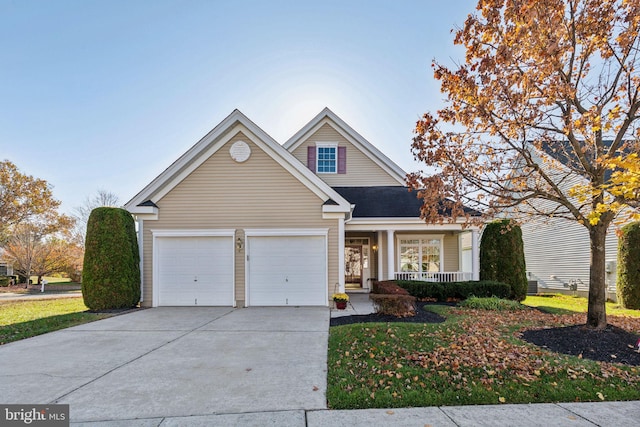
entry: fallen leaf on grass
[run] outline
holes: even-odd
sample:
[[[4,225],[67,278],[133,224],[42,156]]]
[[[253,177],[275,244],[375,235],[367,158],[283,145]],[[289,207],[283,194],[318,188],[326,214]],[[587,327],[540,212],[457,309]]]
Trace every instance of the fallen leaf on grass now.
[[[498,399],[500,403],[505,403],[506,401],[506,399],[505,398],[501,396],[502,397],[498,397],[500,398]]]
[[[599,399],[601,400],[605,400],[605,398],[601,392],[598,392],[596,393]]]

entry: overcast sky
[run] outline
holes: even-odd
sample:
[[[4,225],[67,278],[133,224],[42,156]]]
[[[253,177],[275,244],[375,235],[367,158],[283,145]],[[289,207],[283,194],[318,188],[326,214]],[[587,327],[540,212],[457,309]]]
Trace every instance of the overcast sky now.
[[[429,65],[434,58],[450,66],[463,60],[463,49],[453,46],[451,29],[462,25],[476,3],[469,0],[310,1],[96,0],[0,0],[0,159],[12,160],[22,172],[48,180],[67,214],[100,188],[116,193],[125,203],[237,107],[281,144],[327,106],[406,171],[417,170],[410,151],[413,126],[422,113],[442,107],[442,97]]]

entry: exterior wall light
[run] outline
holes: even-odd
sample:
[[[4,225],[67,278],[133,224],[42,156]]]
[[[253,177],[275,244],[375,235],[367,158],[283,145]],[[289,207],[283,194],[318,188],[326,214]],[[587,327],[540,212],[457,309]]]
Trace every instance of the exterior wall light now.
[[[237,250],[240,251],[243,249],[244,245],[242,240],[239,236],[236,240],[236,245],[235,245]]]

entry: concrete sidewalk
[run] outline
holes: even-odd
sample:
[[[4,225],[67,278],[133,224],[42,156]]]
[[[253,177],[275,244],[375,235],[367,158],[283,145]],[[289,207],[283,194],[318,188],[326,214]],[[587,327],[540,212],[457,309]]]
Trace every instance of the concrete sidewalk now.
[[[587,426],[618,427],[622,426],[629,427],[640,426],[640,401],[628,402],[598,402],[545,404],[461,406],[389,409],[285,411],[218,414],[161,418],[133,419],[114,421],[83,423],[70,423],[75,427],[178,427],[237,426],[327,427],[363,427],[382,426],[421,427],[430,426],[434,427],[471,426],[511,427],[564,426],[578,427]]]
[[[363,315],[370,314],[374,312],[373,304],[369,298],[369,293],[348,293],[349,297],[349,301],[347,304],[347,308],[343,310],[339,310],[332,306],[331,311],[331,317],[337,317],[357,315]]]
[[[39,292],[29,293],[0,292],[0,301],[8,301],[31,300],[56,299],[65,298],[75,298],[82,297],[82,290],[74,290],[72,291],[46,291],[43,293]]]

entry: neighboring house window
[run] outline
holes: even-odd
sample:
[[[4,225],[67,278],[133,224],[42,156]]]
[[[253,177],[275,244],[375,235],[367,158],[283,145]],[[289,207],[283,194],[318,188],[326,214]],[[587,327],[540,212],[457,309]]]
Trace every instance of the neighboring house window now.
[[[346,174],[346,147],[341,147],[334,143],[318,143],[314,146],[308,146],[307,159],[307,167],[314,172],[324,174]]]
[[[441,271],[441,245],[442,241],[440,237],[430,237],[428,238],[405,238],[399,240],[400,267],[400,271],[405,272],[437,272]]]

